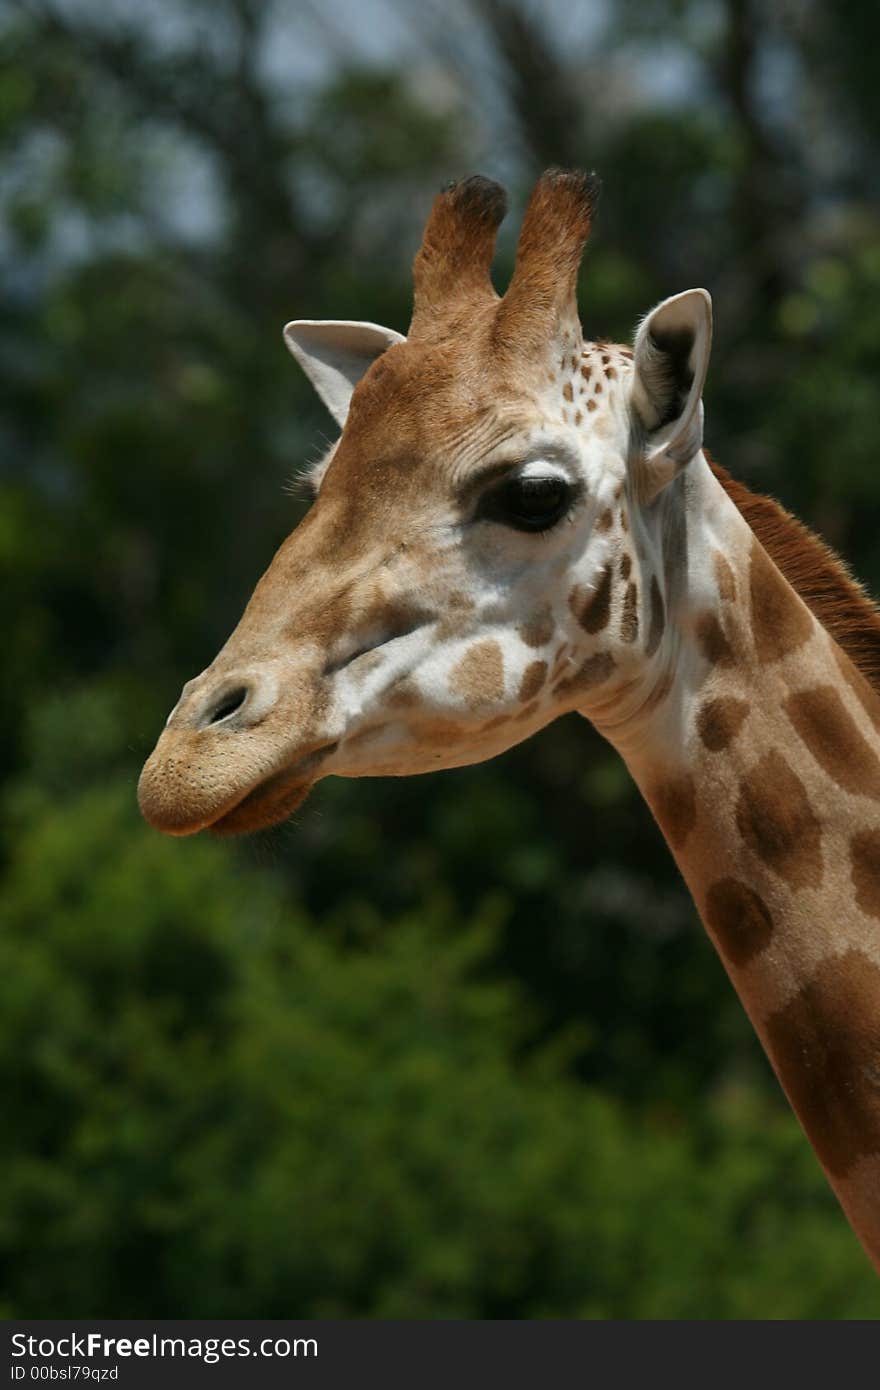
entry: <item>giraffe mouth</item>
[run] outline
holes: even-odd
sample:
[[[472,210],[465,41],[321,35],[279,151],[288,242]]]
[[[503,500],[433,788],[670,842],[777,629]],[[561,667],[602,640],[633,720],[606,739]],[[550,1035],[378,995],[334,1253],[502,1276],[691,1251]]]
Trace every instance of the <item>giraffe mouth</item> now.
[[[292,766],[271,775],[247,792],[241,800],[204,828],[221,837],[250,833],[271,827],[288,819],[304,802],[315,784],[318,765],[336,749],[337,745],[334,741],[311,752]]]

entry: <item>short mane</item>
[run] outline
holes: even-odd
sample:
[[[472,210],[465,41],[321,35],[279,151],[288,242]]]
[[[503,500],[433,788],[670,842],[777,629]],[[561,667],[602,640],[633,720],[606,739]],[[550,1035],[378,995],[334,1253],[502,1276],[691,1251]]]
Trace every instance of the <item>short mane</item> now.
[[[873,686],[880,691],[880,612],[861,586],[849,573],[842,560],[818,537],[772,498],[753,493],[707,456],[712,471],[779,569],[826,629]]]

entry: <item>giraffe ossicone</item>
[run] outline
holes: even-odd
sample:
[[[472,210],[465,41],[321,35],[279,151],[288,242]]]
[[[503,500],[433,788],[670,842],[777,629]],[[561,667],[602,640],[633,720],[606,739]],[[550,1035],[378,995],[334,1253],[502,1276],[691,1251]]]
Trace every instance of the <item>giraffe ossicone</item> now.
[[[702,450],[703,392],[711,344],[711,301],[703,289],[664,299],[639,325],[632,347],[583,339],[576,299],[577,274],[592,220],[595,180],[554,170],[538,182],[525,213],[511,283],[499,297],[489,276],[504,192],[486,179],[467,179],[437,196],[414,265],[414,312],[407,337],[374,324],[301,320],[286,325],[285,341],[341,427],[341,435],[314,475],[315,504],[276,554],[229,640],[207,670],[186,685],[140,778],[139,801],[148,822],[170,834],[247,832],[288,817],[322,777],[415,774],[492,758],[569,710],[586,715],[620,751],[659,821],[717,949],[865,1249],[880,1263],[880,699],[880,616],[830,553],[771,501],[752,497],[713,465]]]

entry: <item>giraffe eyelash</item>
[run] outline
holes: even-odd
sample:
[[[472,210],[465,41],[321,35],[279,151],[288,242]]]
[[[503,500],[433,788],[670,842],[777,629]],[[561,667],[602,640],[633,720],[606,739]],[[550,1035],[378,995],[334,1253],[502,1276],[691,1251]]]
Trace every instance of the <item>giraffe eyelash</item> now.
[[[282,490],[286,495],[299,501],[304,500],[312,502],[317,498],[317,490],[311,480],[308,468],[304,468],[296,472],[282,482]]]
[[[314,502],[317,498],[323,478],[335,452],[339,441],[335,440],[325,446],[318,458],[307,464],[286,481],[283,486],[284,490],[289,496]]]

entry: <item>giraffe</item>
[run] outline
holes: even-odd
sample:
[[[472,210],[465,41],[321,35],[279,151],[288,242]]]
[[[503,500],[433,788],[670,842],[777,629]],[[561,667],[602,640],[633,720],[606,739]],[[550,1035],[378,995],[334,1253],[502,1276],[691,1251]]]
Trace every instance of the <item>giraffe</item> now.
[[[641,321],[631,347],[583,339],[575,287],[597,195],[595,177],[556,169],[541,176],[526,208],[510,285],[500,298],[490,278],[496,233],[507,204],[502,188],[480,176],[465,179],[437,195],[414,263],[414,309],[408,336],[369,323],[299,320],[286,325],[285,340],[342,430],[311,476],[314,504],[273,558],[229,640],[209,667],[186,685],[139,779],[139,802],[148,823],[169,834],[248,832],[289,817],[323,776],[410,775],[496,756],[568,711],[584,715],[618,749],[657,820],[738,995],[857,1235],[880,1269],[880,693],[880,615],[833,554],[776,503],[749,493],[712,462],[703,447],[703,390],[712,342],[711,299],[699,288],[663,300]]]

